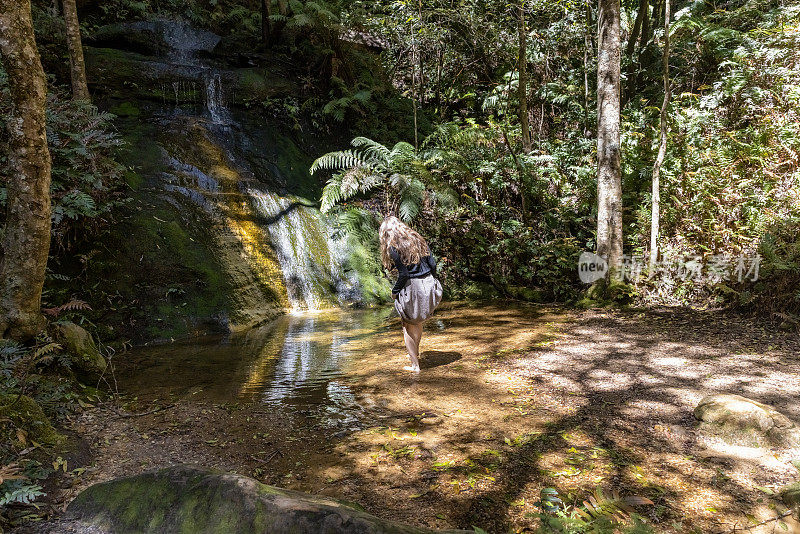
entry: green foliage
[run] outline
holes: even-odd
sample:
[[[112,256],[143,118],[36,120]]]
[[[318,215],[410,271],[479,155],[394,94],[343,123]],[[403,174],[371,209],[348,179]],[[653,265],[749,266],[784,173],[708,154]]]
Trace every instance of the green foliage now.
[[[566,534],[595,533],[611,534],[621,532],[628,534],[645,534],[655,532],[635,511],[632,506],[654,504],[648,499],[636,496],[621,497],[614,491],[608,496],[599,488],[580,506],[568,506],[563,502],[554,488],[543,488],[538,503],[542,511],[539,515],[541,526],[538,532],[547,533],[552,532]]]
[[[46,495],[42,490],[42,486],[21,480],[10,480],[0,484],[0,507],[6,506],[10,504],[30,504],[38,497]]]
[[[372,90],[362,89],[354,92],[343,85],[342,81],[340,85],[343,96],[337,97],[334,90],[331,91],[331,100],[322,107],[322,114],[330,117],[335,121],[340,123],[344,121],[348,114],[354,112],[361,114],[374,110],[374,105],[371,104]]]
[[[51,184],[52,210],[52,232],[54,244],[59,248],[68,250],[77,242],[97,236],[107,225],[111,218],[112,211],[125,200],[123,176],[123,168],[116,160],[121,141],[112,128],[113,115],[98,111],[96,107],[86,103],[72,101],[61,91],[50,92],[47,104],[47,137],[52,161]],[[0,171],[0,207],[4,213],[6,194],[4,184],[6,177],[4,172]],[[10,111],[8,98],[0,106],[0,122],[5,123]],[[4,161],[7,148],[5,137],[0,139],[0,161]],[[0,78],[0,93],[7,94],[7,84]]]
[[[364,137],[356,137],[351,143],[355,150],[345,150],[326,154],[315,160],[310,169],[312,174],[320,170],[332,170],[339,171],[328,180],[323,190],[321,202],[321,211],[326,213],[352,199],[377,191],[383,194],[385,201],[400,218],[408,222],[414,219],[419,212],[425,190],[425,186],[422,180],[427,176],[427,170],[423,162],[419,160],[413,146],[405,142],[400,142],[390,149],[383,145]]]
[[[76,384],[52,371],[68,371],[69,359],[63,352],[61,347],[45,335],[41,335],[32,346],[26,346],[11,340],[0,340],[0,526],[4,523],[4,513],[9,505],[23,506],[33,504],[36,499],[45,495],[41,481],[54,472],[29,457],[20,458],[20,452],[24,450],[41,459],[55,452],[54,446],[61,445],[65,439],[51,426],[51,420],[61,420],[68,415],[74,413],[79,406],[78,395],[75,391]]]

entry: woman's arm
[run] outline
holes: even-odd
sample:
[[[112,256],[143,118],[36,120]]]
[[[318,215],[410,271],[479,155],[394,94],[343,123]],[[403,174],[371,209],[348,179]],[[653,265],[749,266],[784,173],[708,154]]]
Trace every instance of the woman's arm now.
[[[398,272],[398,278],[392,289],[392,295],[395,299],[399,293],[405,286],[409,279],[408,271],[406,266],[403,263],[398,252],[393,248],[389,248],[389,254],[393,261]]]
[[[435,278],[437,275],[437,261],[434,255],[430,254],[426,259],[427,262],[431,271],[431,273]]]

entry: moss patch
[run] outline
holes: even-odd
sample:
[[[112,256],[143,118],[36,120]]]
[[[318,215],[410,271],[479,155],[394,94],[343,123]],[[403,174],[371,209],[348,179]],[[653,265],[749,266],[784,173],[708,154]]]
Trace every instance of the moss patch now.
[[[25,431],[28,435],[28,439],[45,445],[60,445],[67,441],[65,437],[55,430],[50,421],[41,408],[33,399],[25,395],[20,395],[0,393],[0,420],[7,418],[17,427]]]
[[[263,532],[287,532],[296,533],[337,532],[343,534],[428,534],[436,531],[408,526],[378,518],[330,498],[318,497],[264,485],[252,479],[237,475],[231,475],[184,466],[176,466],[155,472],[95,485],[81,493],[69,506],[70,514],[88,524],[93,524],[121,534],[134,533],[174,532],[191,534],[197,532],[228,534]]]

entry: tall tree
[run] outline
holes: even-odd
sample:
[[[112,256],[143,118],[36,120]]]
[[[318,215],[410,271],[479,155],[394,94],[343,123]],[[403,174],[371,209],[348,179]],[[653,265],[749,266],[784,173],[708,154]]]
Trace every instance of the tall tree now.
[[[653,269],[658,257],[658,240],[660,221],[660,173],[666,153],[668,128],[667,117],[668,106],[671,95],[671,87],[669,77],[669,66],[670,44],[669,38],[670,22],[670,0],[665,0],[664,41],[663,60],[663,73],[664,95],[660,112],[660,127],[659,150],[654,164],[652,176],[652,196],[649,268]]]
[[[620,0],[599,0],[598,27],[598,71],[597,94],[598,120],[597,147],[598,169],[598,201],[597,254],[606,259],[612,271],[621,269],[622,262],[622,203],[621,180],[620,144]]]
[[[45,325],[41,312],[41,295],[49,249],[51,212],[50,197],[51,161],[47,143],[45,126],[46,80],[34,38],[30,0],[0,0],[0,57],[7,73],[13,112],[8,121],[9,141],[6,222],[0,255],[0,336],[24,340],[33,338]]]
[[[519,42],[518,75],[518,112],[521,129],[523,149],[525,153],[530,152],[532,147],[531,136],[529,124],[528,98],[527,89],[528,84],[527,67],[527,31],[525,5],[525,0],[520,0],[518,8],[518,36]]]
[[[63,9],[70,60],[70,69],[73,99],[78,100],[90,100],[89,92],[87,82],[82,44],[80,32],[80,27],[77,13],[76,0],[62,0],[63,4]]]

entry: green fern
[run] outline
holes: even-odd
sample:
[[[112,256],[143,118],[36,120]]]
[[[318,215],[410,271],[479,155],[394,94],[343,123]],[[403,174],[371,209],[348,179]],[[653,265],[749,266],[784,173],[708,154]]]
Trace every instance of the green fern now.
[[[0,507],[6,506],[13,503],[26,504],[30,504],[38,497],[46,495],[42,490],[42,486],[23,480],[16,479],[6,481],[0,485]]]
[[[356,137],[350,144],[355,148],[326,154],[315,160],[310,169],[312,174],[320,170],[339,171],[330,178],[324,187],[321,202],[321,210],[326,213],[345,202],[359,196],[365,196],[380,190],[384,193],[390,210],[396,209],[398,216],[409,223],[420,213],[426,190],[426,181],[431,182],[430,173],[424,161],[420,160],[416,150],[411,144],[404,142],[396,143],[391,149],[366,137]]]

